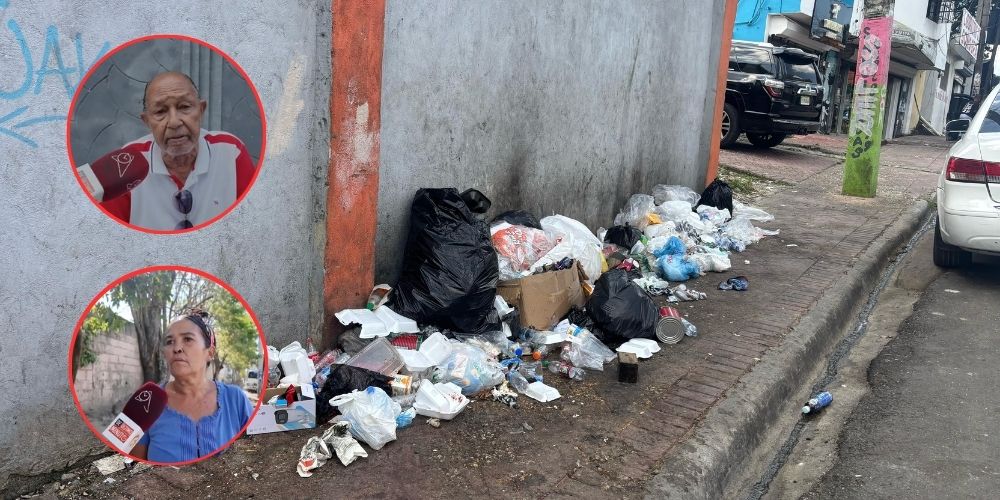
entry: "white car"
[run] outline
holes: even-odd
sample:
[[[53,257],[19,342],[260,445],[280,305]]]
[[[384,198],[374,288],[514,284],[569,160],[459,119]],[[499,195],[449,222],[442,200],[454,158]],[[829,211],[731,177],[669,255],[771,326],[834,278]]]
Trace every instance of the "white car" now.
[[[961,139],[949,151],[948,163],[939,178],[937,191],[938,219],[935,234],[933,257],[936,265],[943,267],[957,267],[969,263],[973,253],[995,254],[1000,255],[1000,100],[997,96],[1000,91],[999,85],[983,100],[983,104],[972,119],[959,119],[948,123],[947,130],[965,132]]]

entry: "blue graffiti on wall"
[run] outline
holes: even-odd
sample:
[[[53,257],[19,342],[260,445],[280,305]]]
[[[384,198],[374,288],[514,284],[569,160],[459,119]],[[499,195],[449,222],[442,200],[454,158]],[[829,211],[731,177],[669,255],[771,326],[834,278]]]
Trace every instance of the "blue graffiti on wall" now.
[[[5,32],[0,37],[0,43],[7,44],[13,41],[15,51],[19,50],[24,69],[23,74],[17,72],[12,64],[10,72],[16,83],[12,88],[0,88],[0,102],[5,101],[17,104],[27,97],[40,94],[46,83],[51,82],[65,90],[68,102],[72,97],[77,83],[81,81],[90,67],[110,49],[110,44],[105,40],[95,55],[86,64],[84,54],[84,44],[82,35],[78,33],[71,39],[75,48],[75,66],[66,64],[74,62],[64,58],[57,27],[53,25],[47,26],[41,58],[36,61],[33,57],[31,48],[19,23],[13,19],[8,19],[5,24]],[[27,135],[27,128],[44,123],[66,120],[65,114],[56,115],[46,114],[32,117],[29,105],[22,105],[9,112],[0,108],[0,136],[14,139],[31,147],[38,147],[37,143]],[[7,0],[0,0],[0,10],[9,5]]]

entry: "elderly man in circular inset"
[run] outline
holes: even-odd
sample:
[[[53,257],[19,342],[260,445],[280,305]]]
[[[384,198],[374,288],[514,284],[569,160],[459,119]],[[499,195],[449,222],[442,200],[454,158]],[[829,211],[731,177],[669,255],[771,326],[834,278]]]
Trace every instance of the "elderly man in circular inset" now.
[[[158,74],[148,82],[144,94],[141,118],[151,133],[78,169],[83,182],[104,208],[121,221],[146,229],[169,231],[190,229],[211,220],[236,202],[248,187],[253,177],[255,167],[243,143],[236,137],[225,132],[207,131],[200,127],[207,102],[201,99],[197,88],[192,79],[183,73],[171,71]]]

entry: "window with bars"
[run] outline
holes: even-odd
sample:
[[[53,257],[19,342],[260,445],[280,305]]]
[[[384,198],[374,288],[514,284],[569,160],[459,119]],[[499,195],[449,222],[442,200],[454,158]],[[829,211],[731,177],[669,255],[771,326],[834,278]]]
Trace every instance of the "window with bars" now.
[[[954,19],[955,4],[954,0],[928,0],[926,17],[936,23],[951,23]]]

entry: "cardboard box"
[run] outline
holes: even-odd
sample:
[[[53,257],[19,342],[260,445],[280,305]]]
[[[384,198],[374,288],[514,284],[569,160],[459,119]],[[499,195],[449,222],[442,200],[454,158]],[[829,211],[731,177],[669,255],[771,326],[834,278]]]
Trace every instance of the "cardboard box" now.
[[[583,306],[585,301],[581,281],[581,274],[576,262],[571,269],[547,272],[513,280],[499,282],[497,291],[508,303],[518,308],[522,325],[541,330],[549,330],[575,306]]]
[[[312,385],[304,385],[297,388],[298,400],[288,405],[280,406],[266,403],[276,395],[282,395],[286,392],[287,388],[276,388],[266,389],[262,397],[263,403],[252,420],[247,430],[248,435],[315,428],[317,424],[316,403],[314,391]]]

